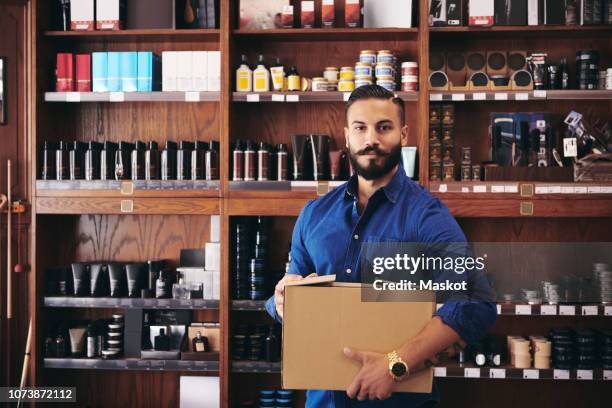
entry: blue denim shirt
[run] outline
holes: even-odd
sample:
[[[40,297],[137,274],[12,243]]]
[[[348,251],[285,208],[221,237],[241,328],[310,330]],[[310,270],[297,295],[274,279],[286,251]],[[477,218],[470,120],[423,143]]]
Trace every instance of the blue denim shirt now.
[[[289,273],[305,276],[313,272],[322,275],[336,274],[336,281],[360,282],[359,259],[362,243],[369,241],[389,241],[430,243],[451,242],[465,242],[466,238],[455,220],[444,205],[425,189],[407,177],[401,165],[391,181],[372,195],[360,217],[357,208],[357,177],[353,176],[346,184],[338,187],[324,196],[308,203],[303,209],[294,227],[290,251],[291,259]],[[445,303],[436,313],[444,323],[450,326],[468,343],[476,342],[496,321],[496,305],[490,302],[453,301]],[[349,399],[345,391],[308,390],[306,407],[326,408],[357,407],[363,408],[386,407],[418,407],[430,401],[438,401],[437,390],[434,383],[432,394],[406,393],[394,393],[391,398],[383,401],[359,401]],[[281,323],[272,297],[266,302],[266,309],[272,317]]]

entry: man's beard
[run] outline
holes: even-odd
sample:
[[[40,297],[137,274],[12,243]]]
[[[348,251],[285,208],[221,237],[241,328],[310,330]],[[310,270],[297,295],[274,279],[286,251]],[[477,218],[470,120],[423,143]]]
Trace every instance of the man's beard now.
[[[367,180],[374,180],[382,177],[390,172],[401,160],[401,144],[396,145],[398,146],[393,147],[389,153],[384,153],[376,146],[371,146],[354,153],[349,148],[349,156],[353,169],[355,173]],[[383,163],[379,165],[375,163],[375,159],[370,159],[368,164],[365,167],[358,163],[358,156],[371,153],[373,152],[380,156],[384,157]]]

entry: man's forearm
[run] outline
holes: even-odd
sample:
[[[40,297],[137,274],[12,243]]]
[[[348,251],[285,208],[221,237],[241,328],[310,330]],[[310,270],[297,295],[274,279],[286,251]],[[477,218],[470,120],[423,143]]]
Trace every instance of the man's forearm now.
[[[411,373],[443,362],[465,347],[465,343],[454,329],[443,323],[441,317],[435,316],[424,328],[419,334],[396,350],[399,355],[405,361],[409,368]]]

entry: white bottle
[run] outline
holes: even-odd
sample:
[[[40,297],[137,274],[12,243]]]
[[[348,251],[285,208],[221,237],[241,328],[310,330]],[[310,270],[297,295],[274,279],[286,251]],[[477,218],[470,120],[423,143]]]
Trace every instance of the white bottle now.
[[[249,66],[248,61],[246,55],[242,55],[242,60],[240,65],[236,72],[236,88],[237,92],[252,92],[253,72]]]
[[[253,92],[270,92],[270,72],[265,65],[263,55],[260,55],[259,58],[258,65],[253,74],[254,80]]]

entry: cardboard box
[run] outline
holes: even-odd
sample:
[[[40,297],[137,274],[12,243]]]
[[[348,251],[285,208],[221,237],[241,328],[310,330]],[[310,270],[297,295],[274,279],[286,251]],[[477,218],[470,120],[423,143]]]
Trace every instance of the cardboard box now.
[[[129,0],[127,4],[127,23],[126,25],[128,29],[171,29],[175,28],[175,0]],[[155,9],[155,13],[150,11]]]
[[[447,15],[446,17],[447,21],[447,25],[452,26],[463,26],[463,0],[447,0]]]
[[[176,53],[178,54],[177,64],[177,91],[192,91],[193,86],[192,75],[192,51],[180,51]]]
[[[528,25],[532,26],[536,26],[542,23],[541,1],[540,3],[539,0],[528,0]]]
[[[121,91],[126,92],[136,92],[138,89],[138,63],[137,52],[120,52],[120,69],[121,87]]]
[[[494,0],[495,14],[495,25],[527,25],[527,0]]]
[[[99,1],[96,1],[96,30],[118,30],[123,29],[124,26],[126,9],[124,0],[111,0]]]
[[[346,390],[359,370],[360,364],[347,358],[343,353],[344,347],[386,353],[398,348],[404,343],[418,334],[431,319],[435,308],[433,293],[419,292],[432,301],[408,302],[399,301],[362,302],[362,289],[360,284],[334,282],[336,275],[329,275],[286,283],[285,292],[283,336],[282,386],[286,389],[309,389]],[[432,387],[433,369],[429,368],[410,375],[408,379],[395,385],[394,392],[431,392]],[[385,297],[393,294],[385,292]]]
[[[178,51],[163,51],[162,54],[162,91],[166,92],[177,91],[177,59]]]
[[[210,235],[209,242],[220,242],[220,216],[218,215],[211,215],[210,218]]]
[[[108,73],[108,52],[93,52],[92,55],[92,88],[93,92],[108,92],[108,85],[107,81]]]
[[[364,27],[369,28],[412,28],[412,0],[364,0]]]
[[[207,59],[207,77],[208,83],[207,90],[211,92],[219,92],[220,90],[221,59],[220,55],[220,51],[209,51]]]
[[[211,271],[215,271],[220,270],[220,243],[210,242],[205,243],[205,269]]]
[[[121,90],[121,52],[108,52],[107,59],[107,84],[109,92],[120,92]]]
[[[193,323],[188,329],[188,350],[193,353],[193,340],[196,336],[199,331],[203,337],[207,337],[211,352],[219,352],[220,350],[221,335],[220,332],[220,323]]]
[[[70,8],[71,30],[84,31],[90,31],[94,30],[94,0],[70,0]]]
[[[192,51],[192,68],[191,72],[192,78],[192,91],[208,91],[208,81],[207,68],[208,52],[204,51]]]

